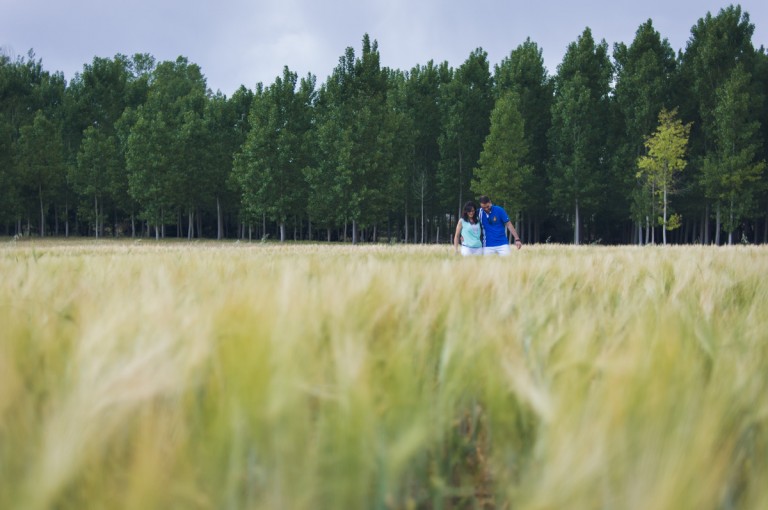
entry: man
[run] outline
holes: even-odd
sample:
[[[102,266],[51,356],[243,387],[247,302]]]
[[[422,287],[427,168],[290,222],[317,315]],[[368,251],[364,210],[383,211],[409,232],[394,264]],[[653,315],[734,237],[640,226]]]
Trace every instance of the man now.
[[[517,232],[504,209],[498,206],[492,204],[488,196],[481,196],[479,200],[481,209],[480,214],[480,218],[484,232],[484,255],[495,255],[506,256],[511,254],[506,232],[507,228],[514,238],[514,243],[517,249],[521,248],[522,244]]]

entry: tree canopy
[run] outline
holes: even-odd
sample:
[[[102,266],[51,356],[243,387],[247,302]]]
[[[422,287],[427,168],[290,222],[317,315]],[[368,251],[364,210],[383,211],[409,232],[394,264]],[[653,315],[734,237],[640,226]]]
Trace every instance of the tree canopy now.
[[[47,71],[31,50],[25,57],[0,56],[0,229],[8,235],[154,236],[295,239],[362,242],[447,242],[464,202],[485,193],[509,210],[526,242],[647,243],[660,239],[674,243],[721,243],[721,233],[728,233],[728,242],[765,242],[768,238],[768,178],[765,173],[768,129],[768,53],[752,43],[755,27],[738,5],[706,14],[693,25],[685,48],[676,55],[650,19],[640,24],[632,41],[614,43],[611,55],[607,41],[596,39],[588,26],[570,45],[553,75],[545,68],[541,48],[528,38],[493,66],[483,48],[475,48],[457,68],[434,60],[405,70],[384,68],[378,42],[365,33],[360,49],[346,47],[331,75],[321,83],[311,73],[301,79],[287,67],[272,83],[240,88],[230,97],[210,92],[201,68],[184,57],[159,63],[149,54],[96,57],[67,83],[61,73]]]

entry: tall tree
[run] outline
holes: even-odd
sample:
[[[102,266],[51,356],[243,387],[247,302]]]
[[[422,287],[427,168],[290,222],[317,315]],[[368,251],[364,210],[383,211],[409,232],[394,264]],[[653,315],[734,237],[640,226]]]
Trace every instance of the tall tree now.
[[[742,219],[753,215],[760,182],[766,166],[765,159],[760,159],[762,154],[762,142],[760,136],[760,124],[755,115],[762,107],[763,99],[762,95],[752,94],[751,75],[744,70],[742,65],[737,65],[725,83],[717,90],[714,117],[714,148],[705,157],[702,167],[702,180],[708,197],[716,202],[718,227],[716,231],[719,235],[720,213],[721,206],[726,206],[727,214],[723,223],[728,236],[728,244],[733,244],[733,233]]]
[[[758,195],[758,208],[763,219],[762,236],[756,226],[755,243],[759,237],[763,244],[768,243],[768,172],[764,172]],[[762,45],[757,52],[756,57],[755,71],[753,75],[755,87],[764,91],[768,91],[768,52]],[[764,99],[763,106],[757,113],[761,128],[760,140],[768,140],[768,99],[764,93],[763,98]],[[762,159],[768,160],[768,143],[763,144]]]
[[[248,115],[254,96],[253,92],[242,86],[228,99],[220,94],[214,95],[206,105],[205,116],[206,125],[211,137],[211,145],[209,149],[211,179],[210,184],[210,191],[215,202],[217,239],[222,239],[224,235],[224,221],[225,209],[227,205],[236,203],[238,194],[235,187],[230,185],[233,169],[233,155],[240,150],[250,130]]]
[[[612,75],[612,67],[607,55],[607,45],[604,40],[599,44],[595,43],[588,27],[575,43],[569,45],[563,61],[558,68],[558,73],[555,80],[555,99],[552,110],[552,126],[549,132],[550,149],[553,155],[549,170],[554,208],[567,215],[569,211],[573,211],[574,244],[580,244],[582,219],[596,214],[603,208],[606,171],[606,144],[608,117],[608,97]]]
[[[241,190],[244,203],[253,216],[264,214],[279,223],[281,243],[286,239],[285,222],[294,215],[304,216],[304,206],[306,199],[303,170],[306,166],[308,156],[305,151],[304,136],[311,127],[311,118],[305,109],[309,106],[309,100],[303,97],[314,95],[314,80],[312,76],[302,81],[300,90],[297,90],[298,76],[285,66],[282,77],[277,77],[274,83],[254,99],[251,110],[250,123],[252,127],[240,152],[236,155],[234,168],[236,178]]]
[[[436,65],[430,60],[426,65],[413,67],[408,75],[406,85],[406,100],[411,121],[414,130],[413,151],[407,179],[407,202],[404,211],[404,237],[407,242],[410,238],[415,242],[425,242],[425,218],[436,215],[437,199],[436,179],[440,156],[440,147],[438,141],[441,130],[441,110],[440,106],[441,90],[453,79],[453,72],[446,62]],[[415,218],[420,217],[421,235],[414,220],[413,236],[409,236],[409,214]]]
[[[660,198],[663,214],[661,223],[663,228],[663,245],[667,244],[666,231],[679,227],[679,220],[677,216],[670,224],[668,217],[669,194],[673,190],[675,175],[683,170],[687,163],[685,156],[691,124],[684,125],[677,115],[677,110],[669,111],[663,108],[659,114],[659,122],[655,133],[646,140],[647,155],[640,157],[637,164],[640,170],[639,175],[644,176],[647,182],[651,183],[650,189],[656,190]]]
[[[46,216],[48,208],[65,180],[64,150],[59,128],[55,123],[48,119],[42,111],[37,111],[32,124],[22,127],[17,145],[16,163],[20,170],[23,185],[33,192],[38,204],[40,216],[39,231],[40,236],[44,238],[46,231]]]
[[[628,47],[623,43],[614,45],[614,57],[616,68],[616,79],[614,99],[621,128],[616,134],[613,164],[620,191],[631,205],[631,214],[641,233],[643,223],[649,224],[655,213],[648,207],[655,202],[646,192],[646,182],[636,177],[636,161],[646,153],[644,141],[653,131],[662,107],[673,108],[671,95],[677,66],[674,53],[667,39],[662,39],[650,19],[638,27],[632,44]],[[642,243],[642,234],[638,239]]]
[[[197,65],[188,63],[187,59],[180,57],[174,62],[163,62],[154,69],[146,103],[137,108],[135,124],[131,127],[126,149],[126,162],[129,175],[129,190],[133,198],[141,205],[143,217],[156,226],[156,237],[160,237],[160,231],[174,213],[187,212],[189,220],[189,230],[192,230],[194,210],[205,198],[208,192],[208,181],[205,177],[208,144],[203,118],[207,97],[205,79]]]
[[[386,204],[383,194],[388,182],[388,166],[391,157],[386,142],[392,138],[386,133],[390,125],[387,121],[387,70],[381,68],[377,41],[371,42],[367,34],[363,38],[362,55],[356,59],[353,48],[348,48],[331,76],[321,89],[318,100],[318,135],[319,161],[317,166],[307,169],[305,173],[311,192],[310,209],[312,216],[330,228],[330,223],[352,223],[352,243],[358,241],[358,226],[371,226],[384,219]]]
[[[546,171],[547,163],[550,158],[547,137],[551,124],[551,112],[553,97],[553,83],[545,68],[541,48],[529,39],[519,46],[495,68],[494,82],[497,99],[510,89],[519,96],[518,108],[524,124],[525,141],[529,149],[525,161],[532,171],[526,175],[522,185],[528,199],[524,210],[533,220],[533,232],[526,233],[531,239],[538,240],[541,221],[548,215],[550,205],[548,176]],[[518,230],[522,234],[526,231],[519,226]]]
[[[520,100],[516,92],[511,90],[499,97],[491,116],[490,132],[484,143],[478,166],[474,171],[474,177],[471,187],[473,192],[478,195],[489,195],[494,197],[494,201],[503,205],[507,211],[515,214],[530,204],[532,200],[529,190],[525,189],[524,184],[530,181],[530,176],[533,172],[532,165],[527,163],[529,148],[525,134],[524,123],[519,107]]]
[[[45,153],[51,156],[51,144],[61,144],[61,126],[63,118],[63,109],[65,82],[62,73],[50,73],[44,70],[41,60],[35,58],[34,52],[30,49],[26,58],[20,57],[14,59],[6,55],[0,55],[0,121],[4,126],[5,134],[10,137],[0,149],[4,146],[6,152],[0,158],[9,161],[12,157],[15,163],[6,168],[6,180],[15,189],[13,199],[1,205],[0,209],[6,209],[8,214],[17,218],[17,234],[21,229],[21,217],[25,209],[28,221],[33,209],[37,209],[40,204],[40,189],[33,183],[28,182],[30,158],[34,158],[34,142],[29,141],[39,134],[38,130],[51,128],[55,135],[52,140],[37,139],[47,143],[40,147],[41,159]],[[44,183],[46,207],[53,205],[55,228],[58,229],[57,206],[65,192],[66,180],[56,173],[54,180]],[[26,131],[25,146],[20,145],[22,130]],[[41,228],[45,227],[46,221],[43,217]]]
[[[386,210],[388,231],[386,236],[391,243],[393,239],[392,224],[393,216],[396,221],[403,220],[407,224],[405,213],[413,202],[410,194],[414,168],[413,161],[416,139],[416,129],[409,102],[407,75],[400,71],[390,71],[388,75],[388,92],[387,97],[386,124],[380,143],[384,145],[388,155],[390,171],[385,174],[386,182],[383,191],[386,201],[383,205]]]
[[[94,233],[97,237],[103,234],[103,224],[106,214],[113,212],[115,222],[114,231],[117,236],[118,215],[126,213],[118,210],[127,205],[127,177],[122,150],[117,146],[116,127],[126,107],[133,106],[130,91],[132,86],[131,59],[118,53],[113,59],[97,57],[89,64],[85,64],[81,73],[76,74],[67,89],[65,105],[64,141],[66,148],[70,179],[80,200],[80,211],[94,226]],[[109,161],[99,162],[102,147]],[[91,185],[87,176],[98,176]],[[83,157],[92,159],[89,163],[84,163]],[[94,212],[94,202],[99,205]],[[86,140],[87,132],[90,137]]]
[[[145,104],[149,95],[149,86],[154,74],[156,63],[154,57],[148,54],[135,54],[128,62],[129,75],[126,93],[126,106],[120,117],[115,123],[115,129],[121,160],[120,174],[118,181],[114,183],[120,191],[115,194],[115,199],[119,205],[130,217],[132,236],[136,237],[136,219],[141,207],[130,189],[130,174],[127,159],[129,148],[129,139],[132,131],[139,118],[138,109]]]
[[[490,129],[490,113],[494,105],[492,81],[486,52],[479,47],[471,53],[468,58],[456,71],[452,81],[442,88],[441,103],[443,111],[442,132],[439,139],[441,158],[438,174],[438,184],[444,212],[459,214],[463,206],[463,202],[470,198],[471,171],[477,165],[484,141]]]
[[[20,199],[18,185],[18,178],[13,160],[13,130],[11,124],[6,119],[4,113],[0,113],[0,222],[7,225],[17,220],[21,211]]]
[[[119,177],[122,164],[120,157],[117,141],[114,135],[106,135],[103,128],[90,126],[85,132],[77,157],[77,164],[70,167],[70,181],[77,192],[92,199],[93,212],[92,219],[95,235],[98,239],[103,231],[102,225],[104,217],[104,201],[106,197],[111,197],[124,190],[119,189]]]
[[[680,98],[681,116],[693,121],[690,146],[691,162],[694,167],[689,185],[697,196],[707,200],[699,200],[699,206],[706,211],[710,210],[713,203],[707,190],[700,188],[704,180],[704,164],[711,151],[715,149],[716,131],[715,115],[718,89],[724,84],[737,64],[742,63],[746,72],[751,73],[755,63],[755,52],[751,41],[754,33],[754,25],[750,22],[748,13],[742,11],[740,6],[732,5],[719,11],[715,17],[709,12],[691,28],[691,36],[681,57],[679,89],[682,93]],[[703,242],[709,242],[710,228],[703,228]],[[719,238],[720,229],[718,224],[715,235]]]

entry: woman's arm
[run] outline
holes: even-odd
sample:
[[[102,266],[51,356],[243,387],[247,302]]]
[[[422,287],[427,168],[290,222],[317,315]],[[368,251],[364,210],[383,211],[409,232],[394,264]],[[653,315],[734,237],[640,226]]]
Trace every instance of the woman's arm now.
[[[457,225],[454,237],[454,248],[457,253],[458,253],[459,248],[458,247],[460,238],[460,234],[462,229],[462,223],[460,219]]]

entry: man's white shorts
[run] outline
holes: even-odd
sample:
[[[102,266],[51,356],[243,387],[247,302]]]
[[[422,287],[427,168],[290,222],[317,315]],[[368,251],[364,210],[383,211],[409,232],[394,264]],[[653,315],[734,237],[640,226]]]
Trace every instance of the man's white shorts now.
[[[489,256],[496,255],[503,256],[507,256],[511,255],[511,250],[509,244],[503,244],[505,245],[495,246],[489,247],[487,246],[483,248],[483,255]]]
[[[473,248],[461,245],[461,252],[462,256],[479,256],[483,255],[484,251],[483,247]]]

